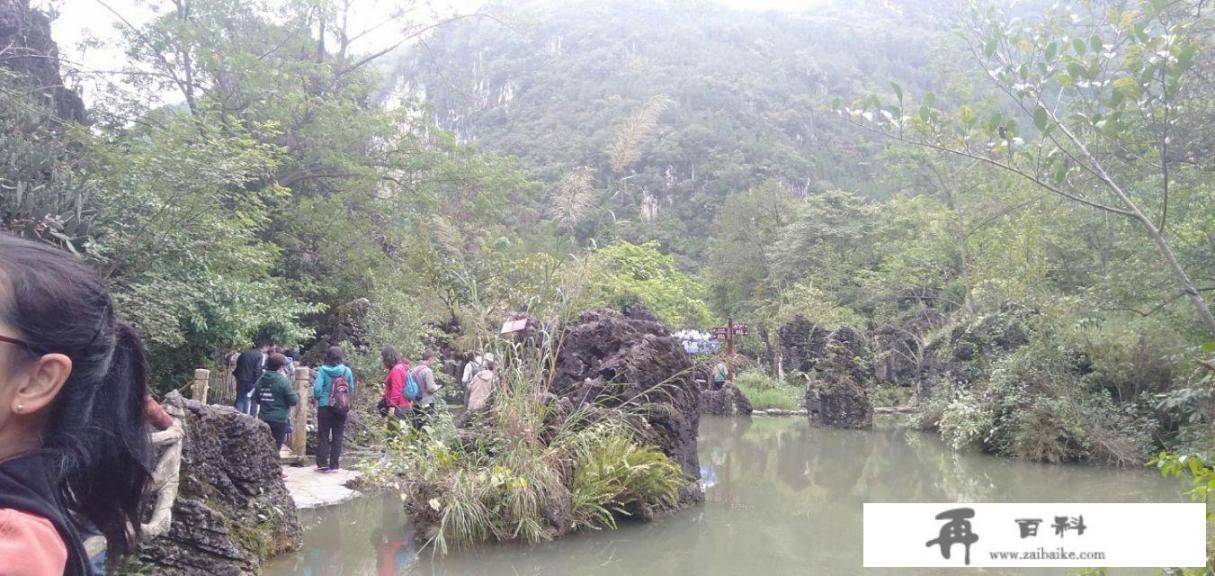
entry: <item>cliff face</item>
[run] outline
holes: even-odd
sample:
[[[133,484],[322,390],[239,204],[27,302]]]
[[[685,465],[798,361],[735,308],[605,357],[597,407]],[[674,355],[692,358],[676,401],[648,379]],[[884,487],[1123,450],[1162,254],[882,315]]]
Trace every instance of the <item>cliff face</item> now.
[[[76,93],[64,87],[60,72],[58,47],[51,37],[50,21],[46,14],[30,8],[29,0],[0,0],[0,66],[15,72],[42,96],[59,117],[65,120],[82,122],[86,116],[83,100]]]

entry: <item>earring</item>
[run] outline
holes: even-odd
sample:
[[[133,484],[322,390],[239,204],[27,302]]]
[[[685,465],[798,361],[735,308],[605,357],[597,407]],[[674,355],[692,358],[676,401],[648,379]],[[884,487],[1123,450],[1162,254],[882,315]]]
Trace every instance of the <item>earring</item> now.
[[[18,403],[15,408],[16,413],[17,412],[21,412],[23,409],[23,405],[22,403]]]

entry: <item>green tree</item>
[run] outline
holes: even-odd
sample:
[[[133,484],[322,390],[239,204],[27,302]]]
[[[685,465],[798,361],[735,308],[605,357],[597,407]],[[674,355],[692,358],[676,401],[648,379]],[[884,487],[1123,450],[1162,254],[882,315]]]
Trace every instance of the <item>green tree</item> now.
[[[1202,16],[1201,2],[1152,2],[1058,6],[1030,25],[1007,16],[997,5],[972,3],[966,27],[967,44],[977,63],[1014,109],[1010,115],[996,110],[985,116],[966,104],[951,116],[936,108],[930,96],[915,110],[895,84],[896,103],[884,106],[876,97],[858,102],[842,112],[849,121],[899,140],[978,161],[1026,179],[1045,191],[1088,208],[1130,220],[1156,248],[1176,285],[1175,297],[1187,298],[1208,337],[1215,336],[1215,317],[1191,275],[1195,264],[1183,260],[1189,239],[1170,232],[1171,210],[1178,204],[1186,205],[1200,186],[1198,174],[1211,156],[1204,138],[1185,126],[1199,125],[1208,118],[1204,103],[1211,97],[1196,78],[1196,64],[1208,53],[1209,17]],[[1022,131],[1017,119],[1033,124]]]
[[[626,242],[619,242],[597,249],[592,256],[595,277],[591,284],[590,304],[608,306],[621,309],[640,304],[673,328],[701,327],[711,319],[711,314],[702,298],[703,288],[698,282],[676,268],[673,257],[662,253],[657,243],[633,244]]]
[[[0,66],[0,150],[4,151],[0,159],[0,229],[22,236],[47,241],[77,253],[84,251],[84,242],[95,222],[94,198],[97,192],[96,182],[89,176],[91,160],[87,151],[90,134],[72,121],[61,118],[38,95],[42,90],[17,73]]]
[[[716,312],[723,317],[749,318],[774,300],[776,294],[770,277],[768,263],[762,256],[778,237],[781,230],[791,220],[795,203],[792,195],[784,184],[776,180],[768,180],[754,189],[729,196],[718,212],[706,256],[706,275],[712,295],[711,301]]]

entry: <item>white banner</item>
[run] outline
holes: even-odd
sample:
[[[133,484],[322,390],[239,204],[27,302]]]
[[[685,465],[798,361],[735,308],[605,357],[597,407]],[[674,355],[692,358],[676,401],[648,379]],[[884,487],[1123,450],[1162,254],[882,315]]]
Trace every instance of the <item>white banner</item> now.
[[[1204,504],[1176,503],[1163,504],[1151,503],[865,503],[863,507],[863,567],[1200,567],[1206,565],[1206,512]]]

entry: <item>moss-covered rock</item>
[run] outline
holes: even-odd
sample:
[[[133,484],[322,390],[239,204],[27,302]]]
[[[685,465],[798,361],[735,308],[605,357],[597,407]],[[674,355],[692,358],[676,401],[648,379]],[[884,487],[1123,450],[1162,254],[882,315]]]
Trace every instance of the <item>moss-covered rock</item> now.
[[[828,340],[823,358],[817,362],[808,384],[805,399],[808,419],[817,424],[843,428],[870,428],[873,422],[873,408],[864,385],[872,374],[869,362],[868,351],[860,334],[851,328],[842,327],[831,334]]]

